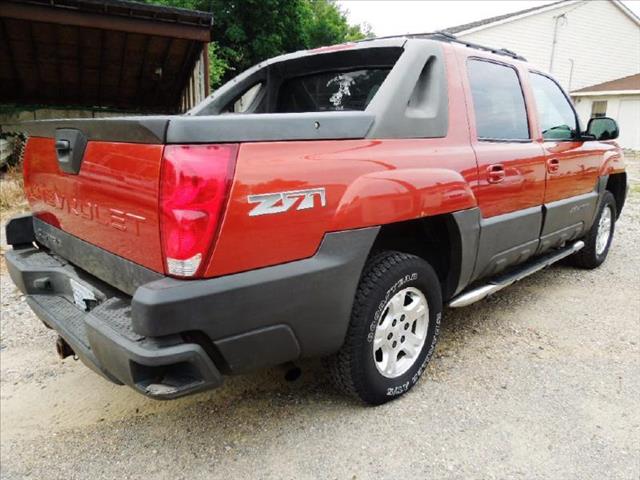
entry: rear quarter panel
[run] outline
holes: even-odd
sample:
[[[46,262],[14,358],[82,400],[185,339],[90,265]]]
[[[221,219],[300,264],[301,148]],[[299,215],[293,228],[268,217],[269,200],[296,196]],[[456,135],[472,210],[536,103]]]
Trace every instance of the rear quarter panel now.
[[[325,233],[379,225],[475,207],[476,203],[469,185],[476,177],[475,157],[469,146],[454,146],[449,139],[415,139],[411,140],[367,140],[259,143],[241,145],[229,202],[206,275],[215,276],[276,264],[312,256],[318,248]],[[322,207],[318,201],[312,209],[298,210],[293,207],[286,212],[256,216],[248,216],[254,206],[246,199],[250,195],[309,189],[324,187],[326,191],[326,206]]]

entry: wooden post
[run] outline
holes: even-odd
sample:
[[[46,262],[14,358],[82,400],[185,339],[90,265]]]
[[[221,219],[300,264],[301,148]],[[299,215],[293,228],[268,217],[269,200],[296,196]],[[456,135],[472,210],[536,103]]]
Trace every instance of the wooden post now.
[[[204,77],[205,89],[205,97],[208,97],[210,94],[210,68],[208,52],[208,42],[204,42],[203,45],[204,67],[204,73],[205,79]]]

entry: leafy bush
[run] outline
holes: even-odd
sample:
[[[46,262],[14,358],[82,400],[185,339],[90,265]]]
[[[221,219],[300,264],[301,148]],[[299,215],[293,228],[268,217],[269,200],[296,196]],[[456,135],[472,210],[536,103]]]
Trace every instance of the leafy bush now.
[[[211,87],[215,88],[238,73],[265,59],[284,53],[305,49],[357,40],[374,35],[368,25],[349,25],[345,13],[333,0],[145,0],[150,3],[212,12],[214,16],[213,41],[209,46],[210,76]]]

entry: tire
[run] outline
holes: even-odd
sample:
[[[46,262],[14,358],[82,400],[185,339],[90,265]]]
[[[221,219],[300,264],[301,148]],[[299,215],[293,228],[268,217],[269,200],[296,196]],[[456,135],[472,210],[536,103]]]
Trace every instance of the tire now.
[[[434,270],[428,263],[416,256],[394,251],[385,251],[372,256],[366,263],[356,294],[345,342],[339,351],[325,362],[329,369],[332,380],[338,389],[371,405],[378,405],[394,399],[410,390],[419,379],[434,351],[439,331],[442,314],[442,300],[440,283]]]
[[[575,254],[569,257],[571,264],[577,267],[587,269],[593,269],[599,267],[606,259],[614,235],[617,212],[615,198],[608,190],[604,194],[597,213],[596,218],[588,233],[584,238],[585,246]],[[602,242],[603,238],[601,235],[608,229],[608,235],[606,242]],[[608,227],[606,225],[606,217],[609,216]],[[601,223],[606,230],[600,230]]]

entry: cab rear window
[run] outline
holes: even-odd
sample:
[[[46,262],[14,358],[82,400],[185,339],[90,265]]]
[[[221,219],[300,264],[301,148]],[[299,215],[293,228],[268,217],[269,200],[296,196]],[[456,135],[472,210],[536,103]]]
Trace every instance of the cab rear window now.
[[[191,110],[188,114],[201,116],[225,114],[256,114],[355,111],[364,111],[384,84],[387,77],[404,51],[401,46],[388,46],[372,48],[351,44],[343,46],[296,53],[257,65],[231,80],[217,90],[200,105]]]
[[[361,111],[365,109],[377,92],[389,73],[390,68],[375,68],[348,71],[332,72],[324,72],[292,78],[284,81],[279,88],[276,112],[281,113],[308,112],[337,111]]]

